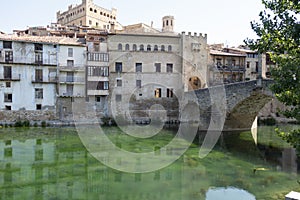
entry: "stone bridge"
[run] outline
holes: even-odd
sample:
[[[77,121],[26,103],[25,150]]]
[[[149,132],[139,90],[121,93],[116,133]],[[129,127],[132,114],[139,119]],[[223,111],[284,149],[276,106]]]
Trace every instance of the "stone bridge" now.
[[[250,129],[256,117],[261,109],[273,98],[273,94],[269,89],[269,85],[272,84],[272,80],[255,80],[253,81],[249,81],[236,83],[217,86],[207,88],[188,92],[184,95],[186,101],[192,101],[196,97],[200,112],[200,130],[207,130],[214,122],[216,127],[223,126],[217,123],[224,123],[223,130],[246,129]],[[185,117],[181,116],[184,122]],[[222,117],[226,120],[221,121]],[[190,110],[191,116],[193,111]]]

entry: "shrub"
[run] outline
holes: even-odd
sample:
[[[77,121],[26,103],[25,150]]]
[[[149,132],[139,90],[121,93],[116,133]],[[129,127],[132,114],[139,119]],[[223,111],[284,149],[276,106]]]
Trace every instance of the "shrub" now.
[[[41,124],[42,127],[47,127],[47,125],[46,121],[42,121]]]

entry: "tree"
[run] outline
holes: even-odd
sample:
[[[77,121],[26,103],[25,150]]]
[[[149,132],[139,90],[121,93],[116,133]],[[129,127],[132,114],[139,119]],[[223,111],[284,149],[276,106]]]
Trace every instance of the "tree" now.
[[[257,50],[261,53],[270,52],[271,60],[276,63],[276,67],[270,71],[275,83],[271,87],[271,89],[275,94],[279,101],[290,107],[290,109],[282,113],[287,117],[294,118],[300,123],[300,20],[299,22],[300,14],[300,4],[299,0],[261,0],[265,7],[264,11],[260,12],[260,22],[251,21],[251,26],[259,38],[258,40],[248,39],[244,41],[252,48]],[[300,155],[300,129],[287,132],[284,132],[277,130],[277,133],[285,140],[294,146]]]

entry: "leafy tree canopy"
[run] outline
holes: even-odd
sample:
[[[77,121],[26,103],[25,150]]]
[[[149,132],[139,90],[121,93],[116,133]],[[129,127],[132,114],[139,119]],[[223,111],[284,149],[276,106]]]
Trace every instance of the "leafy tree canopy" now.
[[[271,88],[271,89],[279,100],[291,108],[284,112],[285,116],[296,119],[300,122],[300,20],[299,22],[300,14],[300,0],[262,0],[266,10],[259,12],[260,22],[251,21],[251,26],[259,38],[258,40],[248,39],[245,41],[251,48],[257,50],[261,53],[269,53],[272,59],[276,64],[275,68],[270,70],[274,83]],[[300,154],[300,130],[295,130],[286,133],[278,131],[279,135],[297,148],[297,149]]]

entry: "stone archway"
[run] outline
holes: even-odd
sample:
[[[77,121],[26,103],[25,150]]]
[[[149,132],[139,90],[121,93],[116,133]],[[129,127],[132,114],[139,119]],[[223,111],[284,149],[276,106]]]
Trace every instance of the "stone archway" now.
[[[189,91],[194,90],[200,89],[202,88],[202,84],[200,79],[196,76],[192,76],[194,77],[190,77],[189,80],[188,89]]]

